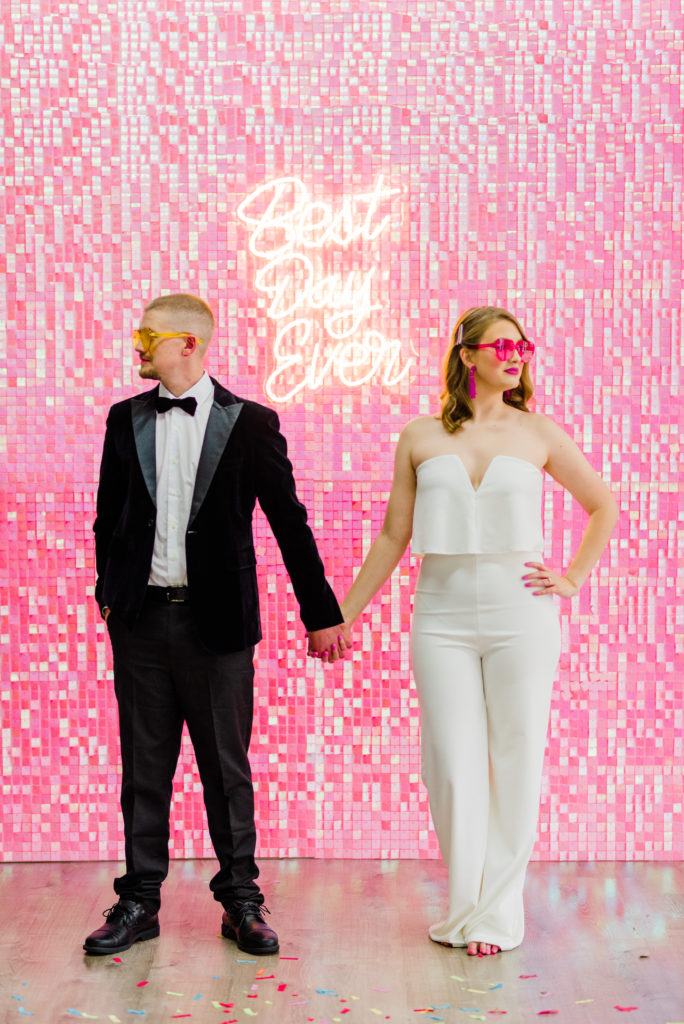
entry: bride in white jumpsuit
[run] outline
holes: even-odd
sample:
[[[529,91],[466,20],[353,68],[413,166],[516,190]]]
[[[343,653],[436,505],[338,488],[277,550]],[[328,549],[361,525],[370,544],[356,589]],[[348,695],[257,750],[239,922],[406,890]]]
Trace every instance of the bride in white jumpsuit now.
[[[447,356],[441,415],[414,419],[403,430],[397,446],[394,480],[383,527],[342,605],[345,621],[352,624],[396,566],[412,536],[412,552],[423,556],[415,597],[411,643],[413,672],[421,707],[422,769],[441,853],[449,869],[449,903],[445,918],[428,929],[432,940],[450,946],[466,946],[469,954],[489,954],[519,946],[524,932],[523,883],[536,834],[540,788],[552,686],[561,643],[555,597],[569,598],[577,592],[603,551],[618,516],[613,496],[568,435],[550,419],[526,410],[532,390],[528,364],[535,350],[517,320],[506,310],[481,306],[466,312],[455,326]],[[547,567],[543,559],[541,504],[544,471],[569,490],[589,516],[582,540],[565,572]]]

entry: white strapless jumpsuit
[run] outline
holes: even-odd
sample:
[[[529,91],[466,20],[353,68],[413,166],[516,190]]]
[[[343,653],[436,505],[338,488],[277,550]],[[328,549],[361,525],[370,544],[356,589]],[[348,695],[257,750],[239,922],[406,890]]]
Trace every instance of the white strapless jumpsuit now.
[[[528,460],[498,454],[490,463],[478,490],[474,489],[461,458],[453,454],[430,458],[418,466],[412,545],[412,553],[423,555],[415,596],[411,636],[412,667],[421,709],[422,774],[441,851],[449,870],[449,906],[446,918],[428,929],[432,940],[459,947],[472,941],[493,943],[505,950],[519,946],[524,933],[523,884],[536,836],[541,780],[552,687],[560,650],[560,630],[555,600],[550,596],[534,596],[521,577],[531,572],[524,562],[542,560],[541,510],[543,473]]]

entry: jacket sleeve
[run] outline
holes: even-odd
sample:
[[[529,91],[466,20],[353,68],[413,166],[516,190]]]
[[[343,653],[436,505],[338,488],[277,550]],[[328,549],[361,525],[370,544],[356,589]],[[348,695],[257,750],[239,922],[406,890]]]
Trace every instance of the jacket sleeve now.
[[[254,451],[257,498],[268,520],[280,549],[299,604],[302,621],[308,631],[334,626],[342,623],[342,615],[337,601],[325,577],[324,567],[308,522],[306,509],[297,496],[292,466],[287,456],[287,443],[279,428],[279,420],[274,411],[261,407],[261,421],[252,433]]]
[[[105,571],[115,527],[120,517],[125,499],[124,475],[114,439],[113,409],[108,415],[100,469],[96,508],[96,518],[94,525],[97,581],[96,579],[95,596],[102,613],[102,589]]]

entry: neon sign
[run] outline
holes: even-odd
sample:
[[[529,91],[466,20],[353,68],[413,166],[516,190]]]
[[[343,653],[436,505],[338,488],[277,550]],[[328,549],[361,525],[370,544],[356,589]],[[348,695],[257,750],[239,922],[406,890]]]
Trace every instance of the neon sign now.
[[[304,389],[317,390],[332,376],[345,386],[356,387],[378,378],[386,386],[396,385],[408,374],[414,358],[404,358],[401,344],[370,324],[371,314],[385,308],[375,297],[378,264],[365,268],[357,266],[360,253],[392,227],[391,198],[401,194],[401,189],[388,187],[380,174],[372,190],[345,197],[336,205],[313,198],[304,182],[295,177],[284,177],[265,183],[246,196],[237,209],[237,216],[249,229],[249,252],[262,263],[255,275],[255,288],[269,300],[266,315],[277,324],[273,348],[274,366],[264,385],[267,396],[275,402],[286,402]]]

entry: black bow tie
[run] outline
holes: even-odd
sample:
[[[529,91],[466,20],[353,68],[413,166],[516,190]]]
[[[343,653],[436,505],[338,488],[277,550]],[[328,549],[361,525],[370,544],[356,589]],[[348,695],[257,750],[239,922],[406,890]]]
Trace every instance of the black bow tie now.
[[[193,397],[188,397],[180,399],[171,399],[164,397],[158,395],[155,400],[155,407],[157,412],[163,413],[174,407],[177,407],[182,409],[191,416],[194,416],[197,408],[197,399]]]

